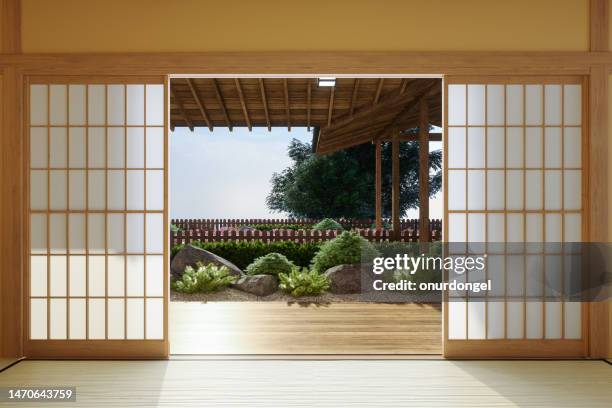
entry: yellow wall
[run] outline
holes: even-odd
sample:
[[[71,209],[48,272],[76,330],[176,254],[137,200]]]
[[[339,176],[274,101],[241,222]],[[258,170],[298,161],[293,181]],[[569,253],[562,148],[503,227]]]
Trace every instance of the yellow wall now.
[[[24,52],[124,52],[191,51],[378,50],[385,51],[416,50],[574,50],[588,50],[588,0],[301,0],[171,0],[22,0],[22,43]]]

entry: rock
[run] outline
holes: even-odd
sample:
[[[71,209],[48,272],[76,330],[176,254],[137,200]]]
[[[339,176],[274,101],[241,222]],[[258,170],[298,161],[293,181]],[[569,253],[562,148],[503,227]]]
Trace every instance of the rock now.
[[[259,296],[266,296],[278,291],[278,280],[276,276],[263,274],[261,275],[244,276],[232,285],[236,289]]]
[[[361,270],[360,265],[352,265],[348,264],[346,265],[340,265],[327,269],[324,274],[330,281],[330,292],[337,294],[361,293]]]
[[[235,265],[229,261],[210,252],[191,245],[187,245],[176,254],[172,260],[171,265],[171,273],[174,278],[180,278],[187,266],[196,267],[196,262],[201,262],[205,265],[212,263],[218,266],[226,266],[229,270],[230,275],[239,277],[243,276],[243,272]]]

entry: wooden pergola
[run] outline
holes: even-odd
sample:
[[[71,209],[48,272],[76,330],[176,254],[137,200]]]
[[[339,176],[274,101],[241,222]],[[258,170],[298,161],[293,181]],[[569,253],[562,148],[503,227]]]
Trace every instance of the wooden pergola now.
[[[441,126],[442,108],[442,84],[440,79],[424,78],[337,78],[334,87],[319,87],[317,78],[172,78],[171,82],[170,127],[187,127],[193,131],[195,127],[206,127],[212,131],[216,127],[225,127],[232,131],[234,127],[247,127],[250,131],[254,127],[285,127],[290,131],[292,127],[314,128],[313,148],[317,154],[327,154],[364,143],[376,143],[376,228],[382,228],[382,193],[381,146],[383,141],[392,141],[392,209],[393,231],[395,239],[400,238],[400,200],[399,142],[404,141],[419,141],[421,147],[419,155],[420,241],[429,241],[429,191],[428,187],[429,169],[429,141],[441,141],[441,134],[429,134],[429,125]]]

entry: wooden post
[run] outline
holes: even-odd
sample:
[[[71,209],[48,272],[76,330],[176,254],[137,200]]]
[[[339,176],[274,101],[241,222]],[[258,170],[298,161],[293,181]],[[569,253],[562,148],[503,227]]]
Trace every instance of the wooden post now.
[[[375,226],[377,230],[382,230],[382,156],[382,142],[379,140],[376,141],[375,158]]]
[[[419,113],[419,242],[430,242],[429,219],[429,188],[428,184],[429,174],[429,109],[427,99],[421,98],[419,105],[420,112]]]
[[[399,130],[394,127],[392,135],[392,210],[393,240],[399,240],[401,236],[400,215],[400,164],[399,159],[400,153]]]

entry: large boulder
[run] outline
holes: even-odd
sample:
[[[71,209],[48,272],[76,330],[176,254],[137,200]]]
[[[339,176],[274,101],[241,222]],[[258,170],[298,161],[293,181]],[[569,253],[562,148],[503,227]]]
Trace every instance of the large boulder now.
[[[228,268],[230,275],[238,277],[243,276],[243,272],[235,265],[229,261],[210,252],[191,245],[187,245],[176,254],[172,260],[171,265],[171,273],[174,278],[180,278],[187,266],[195,267],[198,262],[201,262],[206,265],[211,263],[219,267],[224,266]]]
[[[330,280],[330,292],[337,294],[361,293],[361,270],[360,265],[354,264],[346,264],[344,265],[340,265],[327,269],[324,274]]]
[[[264,274],[259,275],[243,276],[236,282],[232,286],[237,289],[249,293],[259,296],[266,296],[278,291],[278,280],[276,276]]]

